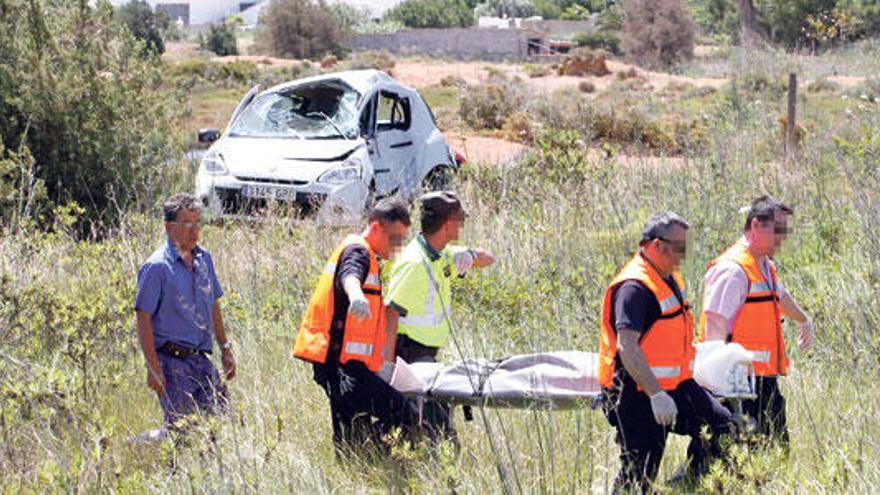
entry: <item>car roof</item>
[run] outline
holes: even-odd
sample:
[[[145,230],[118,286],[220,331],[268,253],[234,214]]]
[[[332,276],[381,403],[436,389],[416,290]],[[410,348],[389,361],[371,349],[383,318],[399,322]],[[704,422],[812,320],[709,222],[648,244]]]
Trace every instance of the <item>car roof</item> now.
[[[362,95],[366,94],[369,90],[382,83],[396,83],[386,72],[371,70],[342,71],[303,78],[277,85],[266,90],[262,93],[267,93],[276,92],[306,84],[310,84],[325,81],[339,80],[348,85],[353,89]]]

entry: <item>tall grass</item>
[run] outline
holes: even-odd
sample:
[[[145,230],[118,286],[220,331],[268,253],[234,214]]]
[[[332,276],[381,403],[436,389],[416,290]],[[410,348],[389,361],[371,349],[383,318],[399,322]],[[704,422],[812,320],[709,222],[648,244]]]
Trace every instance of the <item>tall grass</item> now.
[[[0,463],[2,492],[366,492],[374,491],[417,492],[606,492],[619,465],[612,431],[601,412],[588,408],[562,412],[487,410],[472,423],[458,421],[462,450],[395,447],[389,459],[334,458],[327,400],[311,379],[311,368],[289,358],[289,349],[311,288],[328,252],[346,232],[307,225],[291,227],[281,222],[211,225],[203,230],[203,244],[212,251],[225,292],[222,307],[238,360],[238,377],[230,384],[233,410],[229,416],[206,421],[178,442],[139,447],[127,438],[160,424],[159,404],[147,388],[131,310],[137,266],[164,240],[159,220],[130,215],[115,234],[99,243],[80,242],[65,234],[63,214],[56,233],[7,234],[0,238]],[[692,222],[690,252],[683,269],[698,311],[704,266],[739,233],[743,219],[738,210],[758,194],[773,193],[795,206],[794,231],[777,259],[785,284],[816,321],[815,350],[805,355],[790,346],[794,365],[784,383],[793,446],[787,456],[775,450],[734,451],[728,466],[717,465],[696,490],[740,493],[840,492],[871,493],[880,485],[878,351],[880,344],[880,253],[876,231],[880,225],[880,177],[877,172],[876,109],[819,127],[805,144],[800,162],[786,167],[775,161],[773,117],[755,107],[752,98],[721,97],[711,120],[712,141],[705,150],[672,165],[645,158],[622,164],[587,153],[570,133],[547,131],[523,162],[507,167],[472,165],[460,178],[459,189],[470,211],[463,241],[494,250],[498,264],[460,282],[454,293],[455,341],[440,354],[442,360],[564,349],[596,350],[601,299],[607,282],[632,253],[643,221],[655,210],[673,209]],[[684,460],[685,438],[672,438],[660,473],[663,480]],[[790,343],[795,340],[794,325],[785,324]]]

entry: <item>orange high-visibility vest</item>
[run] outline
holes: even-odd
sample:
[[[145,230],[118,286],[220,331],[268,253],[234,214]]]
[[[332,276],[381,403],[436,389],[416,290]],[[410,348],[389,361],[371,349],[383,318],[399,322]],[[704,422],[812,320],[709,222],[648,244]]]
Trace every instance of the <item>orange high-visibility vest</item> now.
[[[326,363],[328,352],[338,350],[340,365],[352,360],[362,361],[371,371],[378,371],[383,362],[382,349],[385,343],[386,317],[383,303],[379,265],[373,250],[362,236],[350,235],[338,245],[329,258],[310,300],[297,335],[293,351],[294,357],[315,363]],[[369,251],[370,265],[366,279],[362,286],[364,294],[370,305],[371,318],[360,321],[350,314],[346,314],[341,343],[331,343],[331,329],[334,313],[334,283],[338,261],[345,248],[355,244],[363,246]]]
[[[693,319],[689,306],[684,280],[680,273],[675,272],[673,276],[681,291],[682,301],[678,299],[673,291],[656,270],[641,254],[637,253],[613,280],[605,294],[601,325],[599,352],[600,356],[599,371],[599,383],[604,387],[612,387],[617,353],[617,334],[612,319],[613,297],[618,288],[627,280],[636,280],[645,285],[655,296],[660,306],[662,316],[640,338],[640,347],[652,371],[663,390],[673,390],[683,381],[692,378],[695,349],[693,345]]]
[[[788,362],[782,330],[777,277],[775,265],[770,261],[772,284],[766,280],[757,261],[747,247],[740,241],[730,247],[709,265],[709,269],[721,260],[735,261],[746,273],[749,285],[746,299],[740,312],[733,323],[729,341],[738,343],[756,355],[753,364],[756,376],[767,376],[786,375],[788,366]],[[698,339],[704,342],[706,318],[703,311],[700,320]]]

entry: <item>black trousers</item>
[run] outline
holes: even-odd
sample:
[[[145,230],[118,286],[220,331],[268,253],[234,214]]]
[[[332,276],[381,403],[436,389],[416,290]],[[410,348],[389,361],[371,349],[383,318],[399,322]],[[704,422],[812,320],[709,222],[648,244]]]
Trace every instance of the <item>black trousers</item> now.
[[[757,398],[753,400],[744,400],[742,404],[743,412],[755,420],[757,425],[757,432],[763,436],[779,442],[784,446],[788,446],[789,440],[787,424],[785,399],[782,395],[778,385],[778,377],[756,377],[756,392]]]
[[[456,435],[453,417],[453,408],[447,404],[426,399],[423,405],[422,420],[422,426],[429,430],[429,434],[433,439],[442,435],[455,440]],[[398,334],[395,349],[395,354],[408,363],[425,362],[436,362],[436,356],[439,350],[435,347],[426,346],[402,334]]]
[[[606,389],[605,413],[608,420],[617,430],[616,440],[621,450],[620,457],[621,467],[614,485],[614,493],[637,491],[643,493],[648,492],[657,475],[665,448],[667,436],[670,432],[690,436],[691,440],[687,450],[689,474],[699,475],[707,468],[712,460],[721,455],[723,438],[732,436],[735,432],[735,426],[730,412],[721,405],[718,401],[691,379],[683,382],[674,390],[668,392],[677,406],[678,412],[674,427],[664,427],[655,422],[648,395],[637,390],[634,382],[627,380],[620,388]],[[708,427],[708,439],[701,435],[703,427]]]
[[[315,366],[315,379],[323,388],[329,400],[330,404],[334,443],[338,446],[356,447],[375,440],[395,427],[400,427],[408,436],[414,436],[419,424],[418,410],[413,402],[402,395],[359,361],[350,361],[342,365]]]

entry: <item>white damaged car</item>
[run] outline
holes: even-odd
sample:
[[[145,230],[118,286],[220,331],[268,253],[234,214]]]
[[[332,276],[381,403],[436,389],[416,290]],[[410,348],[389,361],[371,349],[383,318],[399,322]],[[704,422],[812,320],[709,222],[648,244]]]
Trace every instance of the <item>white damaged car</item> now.
[[[445,187],[450,177],[463,161],[460,156],[452,153],[437,126],[431,110],[419,93],[398,83],[385,73],[373,70],[334,73],[301,79],[258,92],[258,87],[251,89],[238,105],[224,132],[206,128],[199,132],[199,141],[212,144],[202,158],[196,178],[196,192],[212,215],[257,216],[269,205],[295,208],[299,215],[316,217],[320,222],[336,224],[358,222],[375,199],[397,194],[410,201],[426,187],[432,189]]]

